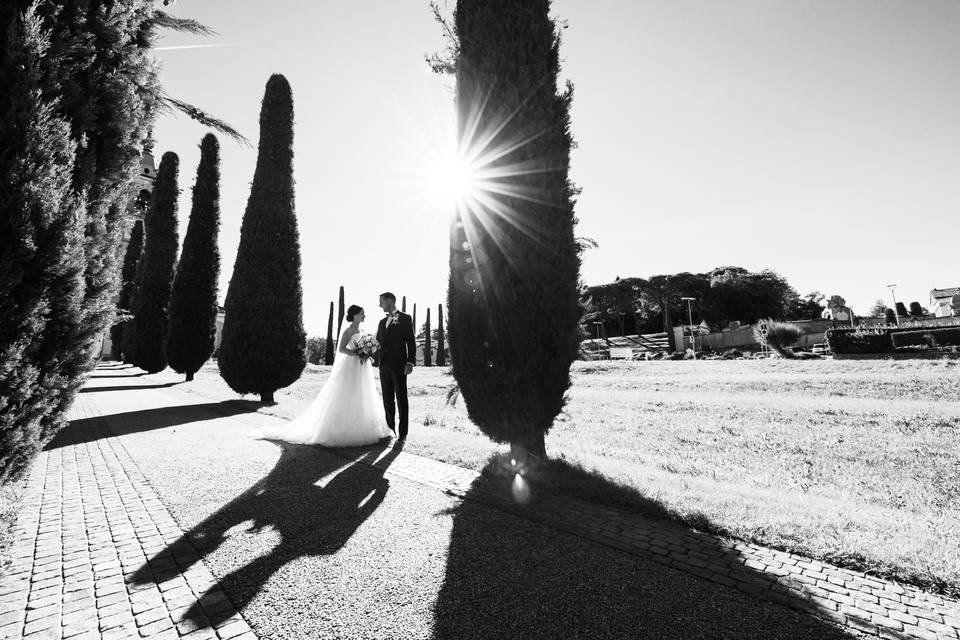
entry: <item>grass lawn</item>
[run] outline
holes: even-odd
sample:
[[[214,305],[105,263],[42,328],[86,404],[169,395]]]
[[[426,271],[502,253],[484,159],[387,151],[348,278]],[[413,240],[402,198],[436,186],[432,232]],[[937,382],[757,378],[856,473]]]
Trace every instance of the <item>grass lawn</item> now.
[[[960,596],[960,366],[954,361],[759,361],[740,361],[575,363],[568,407],[546,440],[548,453],[561,461],[602,475],[629,490],[609,495],[576,481],[551,480],[552,489],[630,507],[631,489],[663,506],[650,515],[673,517],[695,527],[916,584],[937,592]],[[410,379],[411,429],[406,450],[481,471],[502,446],[489,442],[468,419],[462,402],[453,408],[444,402],[453,380],[447,369],[419,368]],[[278,404],[260,411],[290,417],[300,413],[326,379],[328,368],[310,366],[298,382],[276,394]],[[218,399],[235,397],[219,378],[215,364],[205,367],[193,382],[178,385],[179,389]],[[183,378],[167,371],[153,378],[171,381]],[[640,499],[633,508],[650,511]]]

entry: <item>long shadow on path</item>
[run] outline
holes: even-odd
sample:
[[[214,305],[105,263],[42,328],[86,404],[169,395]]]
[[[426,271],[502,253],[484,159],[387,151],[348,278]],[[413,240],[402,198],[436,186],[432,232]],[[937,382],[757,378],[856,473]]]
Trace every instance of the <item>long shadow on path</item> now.
[[[466,500],[452,510],[453,520],[445,580],[434,607],[434,639],[443,640],[514,638],[663,638],[689,639],[694,638],[802,638],[830,640],[857,637],[818,619],[621,551],[530,521],[541,508],[535,493],[531,504],[510,508],[523,518],[477,503],[514,504],[509,476],[499,473],[494,461],[470,489]],[[623,494],[624,488],[592,473],[582,479],[599,489],[605,482],[612,493]],[[648,513],[665,512],[665,506],[646,497],[639,511]]]
[[[98,416],[94,418],[75,420],[58,433],[46,446],[44,450],[49,450],[116,435],[117,436],[233,416],[257,411],[261,404],[254,401],[231,400],[227,401],[182,405],[140,410]],[[92,429],[85,427],[89,423],[103,424],[102,428]]]
[[[134,584],[161,583],[179,575],[225,542],[231,529],[239,525],[252,532],[270,528],[280,537],[277,544],[224,577],[195,602],[183,616],[199,627],[218,625],[232,615],[234,606],[239,610],[252,600],[272,576],[285,565],[303,556],[332,555],[341,549],[384,499],[390,484],[384,472],[403,448],[399,444],[385,451],[381,446],[366,450],[340,450],[348,454],[352,451],[357,457],[350,461],[317,447],[280,443],[281,457],[269,474],[151,559],[131,577]],[[375,469],[370,465],[383,455]],[[226,602],[225,591],[231,602]]]

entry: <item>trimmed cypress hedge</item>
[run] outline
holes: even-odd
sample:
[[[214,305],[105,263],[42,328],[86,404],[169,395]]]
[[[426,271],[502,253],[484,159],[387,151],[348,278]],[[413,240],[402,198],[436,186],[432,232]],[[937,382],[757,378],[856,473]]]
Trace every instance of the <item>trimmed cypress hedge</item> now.
[[[235,392],[259,394],[262,402],[271,403],[275,391],[296,381],[306,365],[305,352],[306,337],[303,325],[300,243],[294,207],[293,152],[293,101],[290,85],[282,75],[274,74],[267,82],[260,115],[260,135],[257,164],[241,229],[240,243],[225,303],[225,315],[218,363],[222,377]]]
[[[945,327],[891,332],[892,345],[896,348],[915,346],[926,346],[932,348],[947,346],[960,346],[960,327]]]
[[[149,208],[145,216],[144,231],[144,249],[137,273],[135,289],[136,295],[132,305],[132,317],[125,330],[131,333],[130,347],[133,364],[152,374],[164,369],[167,364],[164,346],[167,329],[167,315],[178,249],[177,212],[179,191],[177,185],[179,162],[178,156],[172,152],[165,152],[161,160]]]
[[[447,336],[454,352],[453,371],[471,420],[492,440],[510,443],[516,451],[545,456],[544,437],[564,405],[564,396],[570,385],[569,368],[578,355],[581,309],[578,298],[579,254],[574,232],[573,200],[577,189],[569,181],[571,85],[558,92],[560,29],[550,17],[550,0],[458,0],[453,27],[458,45],[455,67],[459,142],[463,155],[481,157],[492,149],[505,149],[488,160],[482,170],[496,176],[496,185],[468,207],[459,206],[451,225]],[[488,131],[496,133],[492,139],[483,138]]]
[[[215,344],[217,310],[217,283],[221,266],[217,240],[220,221],[219,200],[219,144],[214,134],[207,134],[201,141],[201,156],[193,192],[192,208],[180,259],[173,282],[169,308],[169,327],[165,342],[165,351],[170,368],[186,375],[186,381],[192,380],[194,375],[213,353]]]

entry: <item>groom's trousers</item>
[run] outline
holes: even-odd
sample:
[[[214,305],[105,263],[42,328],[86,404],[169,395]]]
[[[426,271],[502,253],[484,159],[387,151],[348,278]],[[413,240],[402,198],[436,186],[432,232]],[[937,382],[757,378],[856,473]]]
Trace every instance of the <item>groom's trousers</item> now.
[[[399,409],[399,431],[395,431],[399,438],[406,438],[408,430],[408,408],[407,377],[403,370],[395,370],[380,364],[380,375],[382,395],[386,419],[388,424],[392,430],[396,430],[396,414]]]

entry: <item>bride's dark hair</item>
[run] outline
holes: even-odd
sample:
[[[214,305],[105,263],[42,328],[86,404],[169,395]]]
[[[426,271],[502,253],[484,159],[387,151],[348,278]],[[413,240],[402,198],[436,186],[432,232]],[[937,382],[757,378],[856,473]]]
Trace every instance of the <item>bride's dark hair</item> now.
[[[346,320],[352,322],[355,316],[363,311],[363,308],[357,305],[350,305],[347,311]]]

